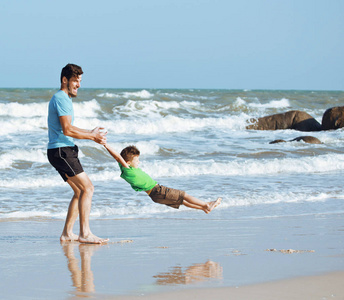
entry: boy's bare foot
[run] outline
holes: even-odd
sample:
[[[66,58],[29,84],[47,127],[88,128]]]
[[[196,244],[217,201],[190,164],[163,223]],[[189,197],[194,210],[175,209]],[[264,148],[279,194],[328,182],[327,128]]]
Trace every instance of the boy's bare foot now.
[[[83,237],[78,236],[80,237],[78,239],[80,243],[98,244],[100,244],[105,243],[109,241],[109,239],[103,239],[96,236],[92,234],[87,235],[89,236]]]
[[[220,197],[215,200],[215,201],[208,203],[209,205],[208,209],[204,212],[209,213],[216,207],[221,203],[222,199],[222,197],[221,199]]]
[[[79,239],[78,235],[77,235],[73,233],[69,234],[65,234],[63,233],[60,238],[61,243],[62,242],[69,241],[78,241],[78,237]]]

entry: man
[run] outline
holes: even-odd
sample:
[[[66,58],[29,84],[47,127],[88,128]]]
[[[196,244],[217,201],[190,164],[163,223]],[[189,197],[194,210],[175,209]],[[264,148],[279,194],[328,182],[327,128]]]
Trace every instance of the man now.
[[[98,244],[108,241],[92,234],[89,224],[89,218],[94,187],[88,176],[84,171],[78,158],[78,148],[74,143],[73,138],[94,140],[97,143],[104,145],[106,142],[106,134],[100,131],[104,128],[97,127],[92,130],[86,130],[73,126],[74,116],[72,98],[77,96],[78,89],[80,86],[83,72],[81,67],[73,64],[68,64],[62,69],[61,76],[61,88],[51,99],[49,103],[48,120],[48,131],[49,135],[48,152],[48,157],[49,161],[59,173],[64,180],[70,185],[74,192],[72,199],[69,206],[64,228],[60,240],[65,241],[77,240],[82,243],[93,243]],[[79,215],[80,229],[79,236],[73,233],[73,225]]]

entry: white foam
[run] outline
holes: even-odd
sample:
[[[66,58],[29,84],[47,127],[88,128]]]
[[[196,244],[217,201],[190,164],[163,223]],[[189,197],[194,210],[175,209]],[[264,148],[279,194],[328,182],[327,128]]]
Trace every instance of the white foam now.
[[[234,176],[261,175],[270,175],[282,173],[306,174],[309,173],[323,173],[344,170],[344,155],[340,154],[328,154],[324,155],[297,158],[265,159],[258,160],[254,159],[238,160],[226,162],[217,162],[212,160],[197,162],[179,160],[179,161],[170,160],[150,162],[146,162],[142,164],[142,168],[146,167],[148,171],[158,177],[169,176],[211,175]]]
[[[177,102],[173,101],[169,102],[163,101],[163,102],[151,100],[145,100],[139,101],[129,100],[122,106],[116,106],[112,109],[115,114],[120,113],[132,113],[136,115],[144,116],[148,116],[152,114],[157,114],[161,112],[162,111],[166,111],[170,109],[176,109],[180,108],[180,104]]]
[[[198,108],[202,107],[200,103],[196,101],[183,101],[179,102],[175,101],[166,101],[146,100],[142,100],[138,101],[134,100],[128,100],[125,104],[120,106],[116,106],[113,108],[113,112],[115,115],[122,114],[130,114],[130,117],[134,115],[149,118],[156,117],[162,115],[162,116],[172,113],[177,114],[179,110],[185,110],[190,111],[190,109]]]
[[[190,101],[189,99],[194,100],[213,100],[217,98],[218,97],[212,96],[200,96],[200,95],[196,93],[192,93],[190,90],[191,93],[173,92],[172,93],[166,92],[160,92],[156,94],[159,96],[181,100],[188,99],[187,102],[191,102]]]
[[[46,211],[16,211],[18,212],[13,212],[2,215],[2,218],[7,218],[7,219],[11,218],[20,219],[24,219],[38,217],[50,217],[51,215],[52,214]]]
[[[220,209],[224,209],[230,207],[253,206],[264,204],[292,203],[315,202],[324,202],[327,200],[336,198],[339,199],[344,199],[344,194],[339,194],[335,192],[323,193],[316,194],[310,195],[309,193],[297,192],[283,191],[279,190],[275,192],[273,191],[267,191],[262,194],[261,192],[253,193],[250,189],[249,194],[235,197],[231,194],[224,194]]]
[[[27,150],[22,148],[16,148],[18,149],[13,149],[9,152],[0,155],[0,169],[10,168],[14,162],[23,161],[29,162],[33,162],[46,163],[47,161],[46,150],[38,149]]]
[[[246,106],[247,104],[247,102],[243,99],[239,97],[238,96],[236,100],[233,105],[233,106],[238,107]]]
[[[101,112],[101,108],[97,100],[94,99],[89,101],[79,102],[73,103],[75,118],[81,117],[84,118],[93,117],[97,117],[99,112],[100,110]]]
[[[22,118],[12,118],[0,120],[0,136],[4,136],[15,133],[34,132],[40,131],[44,130],[47,126],[47,121],[46,116],[42,117]]]
[[[340,171],[344,171],[344,155],[340,154],[326,154],[324,155],[295,158],[255,159],[238,159],[224,162],[212,160],[201,161],[197,161],[181,159],[175,160],[175,159],[148,161],[143,161],[140,167],[154,178],[164,177],[205,176],[205,175],[236,176],[272,175],[281,173],[286,174],[301,174],[324,173]],[[16,149],[10,153],[1,154],[0,159],[0,169],[10,168],[15,161],[25,161],[43,163],[47,163],[45,151],[40,149],[26,150]],[[0,187],[13,187],[30,188],[52,186],[57,186],[59,181],[54,178],[41,179],[28,177],[26,174],[23,178],[19,176],[15,179],[6,179],[0,180]],[[115,179],[119,177],[119,169],[116,162],[112,162],[105,170],[89,175],[92,180],[106,181]],[[139,142],[135,144],[140,150],[143,155],[152,155],[160,150],[159,146],[149,142]],[[124,143],[122,144],[117,144],[118,151],[129,144]]]
[[[119,153],[126,147],[132,145],[136,146],[139,150],[141,156],[149,155],[153,155],[157,154],[160,150],[160,147],[153,141],[146,142],[146,141],[133,142],[131,141],[123,142],[121,143],[113,142],[109,139],[107,140],[108,144]],[[102,150],[107,154],[107,150]]]
[[[197,162],[185,160],[169,160],[149,162],[143,161],[139,166],[148,174],[155,179],[166,177],[210,176],[244,176],[267,175],[272,175],[281,173],[285,174],[289,173],[296,174],[324,173],[344,170],[344,155],[332,154],[315,157],[305,157],[298,159],[274,159],[258,161],[252,159],[248,160],[228,162],[224,163],[211,160],[207,161]],[[103,181],[119,179],[120,172],[117,164],[113,163],[107,170],[95,174],[91,174],[90,177],[93,180]]]
[[[34,103],[22,104],[15,102],[9,103],[0,103],[0,116],[5,116],[17,118],[26,118],[43,117],[47,118],[48,110],[48,103],[50,102]],[[81,102],[75,102],[73,103],[75,114],[81,117],[93,117],[97,116],[97,111],[102,110],[99,104],[94,98],[93,100]]]
[[[217,162],[213,160],[195,162],[188,160],[176,160],[152,161],[154,162],[145,161],[141,163],[140,167],[154,178],[165,177],[202,176],[208,175],[237,176],[272,175],[281,173],[286,174],[301,174],[324,173],[344,170],[344,155],[338,154],[328,154],[314,157],[271,159],[258,160],[252,159],[231,161],[227,162]],[[45,179],[26,177],[27,176],[9,180],[5,179],[0,181],[0,187],[11,187],[32,188],[40,187],[55,186],[59,184],[59,180],[55,178],[49,178]],[[103,181],[113,180],[119,178],[119,168],[115,162],[107,166],[105,170],[89,175],[92,180]],[[138,143],[143,153],[150,154],[153,146],[148,144]],[[44,162],[47,160],[39,150],[37,153],[37,161]],[[22,155],[17,154],[17,159]],[[9,161],[13,162],[13,158],[10,158]],[[155,147],[155,152],[159,149]],[[29,152],[30,155],[35,152]],[[5,163],[2,167],[6,166]]]
[[[48,218],[65,219],[66,215],[66,211],[61,211],[51,212],[44,210],[34,210],[32,211],[20,211],[12,212],[4,214],[1,215],[0,219],[23,219],[42,218]]]
[[[107,93],[102,93],[97,95],[98,97],[105,98],[117,98],[120,96],[117,94],[106,92]]]
[[[55,176],[47,177],[34,177],[26,175],[19,177],[19,176],[15,179],[6,179],[0,180],[0,187],[6,188],[25,189],[48,187],[61,186],[61,178],[57,173],[53,173],[54,175]]]
[[[158,205],[152,202],[148,199],[144,199],[148,201],[144,201],[140,206],[137,202],[135,206],[131,205],[129,201],[122,205],[115,205],[115,203],[112,207],[106,206],[96,207],[92,209],[90,216],[93,217],[112,217],[116,216],[116,218],[121,217],[143,217],[141,216],[147,217],[150,215],[165,213],[173,213],[169,207],[162,205]]]
[[[160,149],[160,148],[156,143],[155,141],[148,141],[150,142],[142,141],[138,141],[140,142],[136,142],[135,145],[140,151],[141,155],[153,155],[158,153]],[[125,148],[127,146],[126,144]]]
[[[180,214],[180,211],[185,211],[189,213],[195,212],[181,205],[179,210],[172,210],[164,205],[158,205],[149,200],[146,194],[132,192],[125,200],[117,199],[114,202],[111,194],[104,202],[98,201],[93,202],[90,218],[129,218],[133,218],[148,217],[156,215],[160,217],[166,215]],[[261,205],[285,203],[296,204],[306,202],[324,202],[333,199],[344,199],[344,194],[339,194],[335,192],[326,194],[322,193],[311,195],[306,192],[272,191],[267,190],[262,194],[259,192],[252,194],[252,191],[249,191],[245,194],[234,196],[232,192],[228,194],[222,194],[223,199],[221,205],[215,210],[224,210],[233,207],[255,206],[259,212]],[[0,214],[0,219],[12,219],[49,218],[65,219],[66,211],[61,209],[55,205],[50,205],[54,202],[46,203],[45,201],[43,209],[38,207],[29,211],[22,210]],[[265,211],[262,211],[262,217],[268,217]],[[205,197],[204,201],[210,201],[213,199]],[[255,217],[259,216],[258,212]],[[66,199],[66,207],[68,201]]]
[[[152,94],[146,90],[141,90],[143,91],[133,92],[126,92],[121,95],[125,98],[130,98],[134,97],[135,98],[148,99],[154,96]]]
[[[9,103],[0,103],[0,116],[6,116],[19,118],[30,118],[40,116],[46,116],[47,114],[48,108],[48,104],[47,102],[41,103],[37,103],[21,104],[16,102],[13,102]]]
[[[290,107],[290,103],[288,99],[284,98],[280,99],[282,100],[273,100],[269,102],[264,104],[260,103],[249,103],[248,105],[249,107],[262,108],[286,108]]]
[[[153,97],[154,95],[146,90],[142,90],[140,91],[132,92],[128,92],[110,93],[102,93],[97,95],[98,97],[111,98],[122,98],[129,99],[136,98],[145,99],[149,99]]]
[[[109,133],[118,134],[145,134],[143,135],[152,134],[175,133],[191,132],[210,128],[213,130],[221,129],[225,130],[230,129],[244,129],[247,124],[244,115],[236,116],[231,116],[220,118],[185,118],[168,115],[169,116],[163,117],[159,116],[154,118],[137,118],[135,121],[130,118],[111,121],[100,121],[97,119],[82,119],[76,120],[75,125],[84,128],[100,125],[107,127]]]

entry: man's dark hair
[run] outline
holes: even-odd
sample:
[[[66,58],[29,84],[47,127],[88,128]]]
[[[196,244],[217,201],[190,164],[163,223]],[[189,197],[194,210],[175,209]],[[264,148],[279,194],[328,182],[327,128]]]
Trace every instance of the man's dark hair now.
[[[140,151],[134,146],[128,146],[122,150],[120,154],[126,162],[131,162],[133,160],[134,156],[136,156],[140,155]]]
[[[60,80],[62,84],[62,81],[63,77],[66,77],[68,81],[73,77],[78,77],[78,76],[83,74],[83,71],[81,67],[77,65],[73,64],[68,64],[62,69],[61,74]]]

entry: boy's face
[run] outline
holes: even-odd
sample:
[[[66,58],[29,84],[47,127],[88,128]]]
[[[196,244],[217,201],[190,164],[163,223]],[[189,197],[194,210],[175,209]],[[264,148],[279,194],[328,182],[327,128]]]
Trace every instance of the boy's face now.
[[[135,155],[130,163],[130,166],[134,168],[138,168],[139,163],[140,163],[138,154],[136,157]]]

